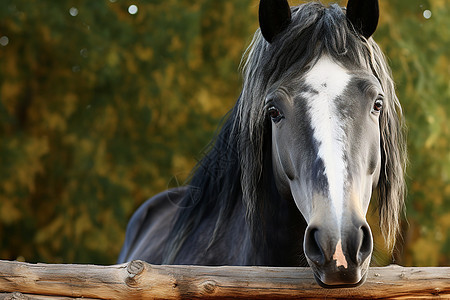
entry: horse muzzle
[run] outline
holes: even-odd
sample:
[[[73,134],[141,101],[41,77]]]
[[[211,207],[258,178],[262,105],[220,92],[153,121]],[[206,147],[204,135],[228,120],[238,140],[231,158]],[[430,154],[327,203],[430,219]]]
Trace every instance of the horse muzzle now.
[[[340,231],[326,226],[318,226],[311,223],[306,230],[304,242],[304,247],[305,255],[319,285],[326,288],[332,288],[355,287],[364,283],[367,273],[373,248],[373,241],[370,228],[365,220],[361,220],[358,222],[353,222],[348,226]]]

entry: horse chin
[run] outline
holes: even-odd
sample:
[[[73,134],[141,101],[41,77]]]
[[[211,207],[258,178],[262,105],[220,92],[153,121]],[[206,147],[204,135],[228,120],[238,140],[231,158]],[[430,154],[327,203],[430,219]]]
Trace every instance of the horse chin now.
[[[363,284],[366,280],[368,272],[368,268],[364,268],[361,270],[355,270],[348,272],[345,271],[333,272],[330,274],[323,273],[318,270],[313,268],[313,272],[315,280],[321,287],[330,289],[339,288],[352,288],[357,287]]]
[[[366,280],[367,276],[367,271],[357,283],[343,284],[344,283],[336,284],[327,284],[323,282],[322,281],[315,273],[314,276],[314,277],[316,281],[321,287],[329,289],[344,288],[354,288],[359,286],[363,284]]]

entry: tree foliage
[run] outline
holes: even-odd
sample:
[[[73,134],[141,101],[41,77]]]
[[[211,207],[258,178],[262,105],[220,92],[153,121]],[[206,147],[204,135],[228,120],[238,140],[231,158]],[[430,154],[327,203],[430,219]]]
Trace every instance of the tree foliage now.
[[[450,30],[450,2],[443,0],[416,1],[400,0],[393,2],[383,1],[382,9],[384,16],[381,29],[376,36],[390,60],[397,86],[399,98],[403,106],[408,128],[408,152],[409,150],[407,217],[409,224],[405,224],[404,245],[404,253],[400,261],[408,265],[450,265],[450,189]]]
[[[127,220],[140,203],[156,193],[183,181],[213,134],[220,119],[231,107],[239,94],[241,85],[238,69],[240,58],[257,26],[257,0],[214,1],[210,0],[95,1],[45,1],[3,0],[0,6],[0,259],[21,259],[44,262],[113,263],[122,243]],[[407,217],[400,261],[408,265],[448,265],[450,261],[450,178],[449,123],[450,113],[449,62],[450,36],[449,3],[445,0],[400,0],[392,2],[382,1],[380,26],[375,37],[390,59],[409,130],[409,194],[407,204]],[[138,9],[137,14],[129,14],[128,7],[134,3]],[[431,19],[424,18],[424,10],[432,11]]]

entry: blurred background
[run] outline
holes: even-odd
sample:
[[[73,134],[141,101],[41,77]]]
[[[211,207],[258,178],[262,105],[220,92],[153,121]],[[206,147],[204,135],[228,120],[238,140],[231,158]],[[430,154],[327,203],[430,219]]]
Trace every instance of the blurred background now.
[[[84,0],[1,0],[0,5],[0,259],[36,262],[113,264],[120,250],[127,222],[134,210],[148,198],[165,189],[181,184],[200,157],[223,115],[232,107],[240,92],[241,78],[238,69],[240,59],[258,25],[257,20],[258,0],[153,0],[149,1],[107,0],[88,1]],[[381,19],[375,37],[389,59],[408,126],[408,148],[409,152],[407,212],[403,225],[403,236],[392,256],[387,253],[377,229],[376,208],[371,209],[369,215],[376,241],[375,262],[380,265],[394,262],[408,266],[450,266],[450,2],[446,0],[381,0]],[[302,1],[290,1],[292,6]]]

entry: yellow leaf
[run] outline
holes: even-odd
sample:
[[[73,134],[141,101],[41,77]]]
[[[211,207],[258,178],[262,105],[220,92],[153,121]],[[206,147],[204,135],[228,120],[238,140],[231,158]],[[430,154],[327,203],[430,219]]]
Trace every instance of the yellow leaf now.
[[[54,219],[45,227],[38,231],[35,237],[35,242],[39,244],[43,243],[50,240],[54,239],[55,236],[57,236],[57,232],[61,230],[64,226],[65,224],[63,216],[59,215]]]
[[[109,66],[114,67],[118,65],[120,61],[119,55],[118,54],[114,47],[107,55],[106,60]]]
[[[21,219],[21,214],[20,210],[15,207],[11,200],[12,199],[6,199],[2,197],[0,197],[0,218],[3,224],[9,225]]]
[[[135,52],[137,56],[140,60],[146,61],[150,61],[153,57],[154,53],[153,49],[149,47],[144,47],[141,45],[137,45],[135,49]]]
[[[74,227],[75,239],[79,242],[81,238],[85,232],[87,232],[92,229],[93,226],[90,217],[89,219],[89,214],[85,211],[83,211],[77,218],[75,222]]]
[[[412,244],[410,248],[413,254],[414,264],[418,266],[437,266],[438,264],[440,253],[440,247],[436,240],[433,232],[429,232],[424,236],[419,238]]]

